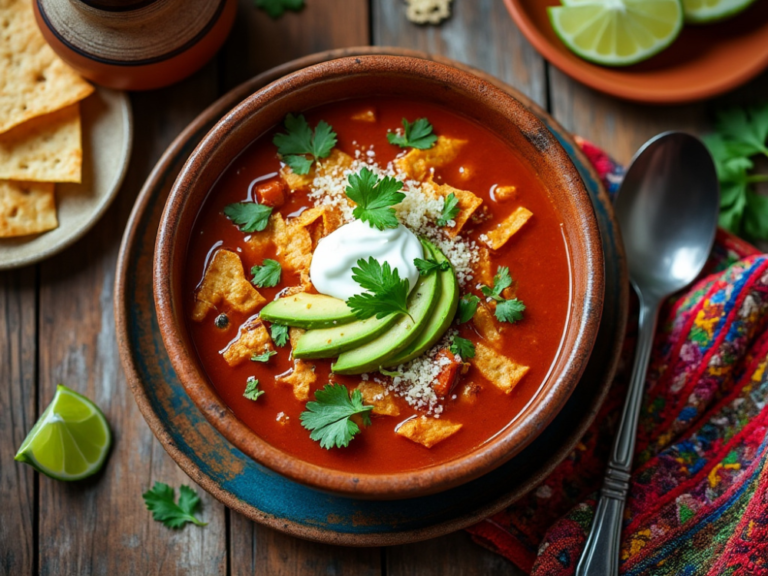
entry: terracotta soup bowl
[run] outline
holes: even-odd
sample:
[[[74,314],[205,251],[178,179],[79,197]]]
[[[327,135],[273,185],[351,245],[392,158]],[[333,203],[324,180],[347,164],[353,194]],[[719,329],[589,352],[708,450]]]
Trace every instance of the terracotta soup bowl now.
[[[564,405],[578,383],[591,352],[601,316],[604,285],[602,252],[596,218],[583,182],[563,148],[541,122],[520,102],[472,74],[435,62],[406,57],[374,55],[338,59],[306,68],[276,81],[247,98],[213,127],[189,158],[176,181],[166,205],[158,233],[154,264],[154,292],[161,333],[174,368],[190,397],[215,428],[245,454],[261,464],[293,480],[318,489],[357,498],[392,499],[416,497],[445,490],[481,476],[513,457],[542,432]],[[562,224],[571,279],[570,302],[559,351],[538,391],[504,429],[462,456],[446,462],[402,473],[364,474],[334,470],[305,461],[279,449],[257,436],[221,400],[198,358],[186,321],[184,273],[191,234],[200,209],[219,177],[249,144],[281,123],[288,113],[296,113],[353,97],[408,98],[446,107],[485,127],[515,151],[539,178]]]

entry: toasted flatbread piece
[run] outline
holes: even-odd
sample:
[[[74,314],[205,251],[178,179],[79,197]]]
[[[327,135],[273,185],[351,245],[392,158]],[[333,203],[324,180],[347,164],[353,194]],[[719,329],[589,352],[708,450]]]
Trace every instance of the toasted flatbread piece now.
[[[249,360],[254,356],[270,351],[274,351],[274,347],[269,333],[263,323],[259,320],[250,320],[240,328],[237,340],[231,343],[223,352],[223,356],[226,362],[231,366],[235,366]]]
[[[529,371],[529,367],[518,364],[498,352],[490,347],[485,345],[478,341],[475,345],[476,354],[472,362],[484,377],[497,387],[507,394],[510,394],[515,387]]]
[[[385,386],[379,383],[371,381],[362,381],[358,387],[363,398],[364,404],[374,406],[372,413],[377,415],[398,416],[400,412],[392,394],[389,394]]]
[[[421,416],[406,421],[396,429],[396,433],[424,446],[430,448],[454,434],[462,428],[462,424],[454,423],[444,419],[438,419]]]
[[[249,314],[268,302],[245,277],[243,266],[239,256],[235,253],[228,250],[220,249],[214,255],[206,270],[202,283],[196,294],[196,299],[192,314],[192,319],[197,322],[204,320],[210,310],[221,306],[244,313]]]
[[[276,381],[280,383],[287,384],[292,386],[294,395],[296,399],[303,402],[308,400],[311,386],[316,382],[317,377],[314,371],[315,366],[300,359],[295,359],[293,371],[287,376],[277,378]]]
[[[302,175],[296,174],[289,166],[285,165],[280,169],[280,175],[286,182],[292,191],[307,189],[311,186],[316,176],[333,175],[340,175],[343,170],[350,168],[353,162],[353,158],[349,155],[335,148],[334,148],[327,158],[321,159],[314,163],[308,174]]]
[[[30,0],[0,0],[0,20],[2,24],[0,42],[0,134],[37,116],[50,113],[75,103],[90,95],[94,89],[60,59],[54,53],[44,39],[35,22]]]
[[[0,237],[4,238],[29,235],[47,231],[56,228],[58,224],[54,194],[54,184],[50,183],[7,181],[0,181]]]
[[[431,173],[431,168],[439,168],[454,160],[458,156],[460,149],[468,142],[459,139],[443,136],[439,136],[435,144],[432,148],[424,150],[413,148],[402,157],[394,161],[395,165],[398,170],[405,173],[409,178],[421,181],[425,180]]]
[[[522,227],[534,214],[523,207],[519,207],[513,212],[494,229],[489,232],[485,235],[485,242],[492,249],[497,250],[503,246],[513,235],[519,231]]]
[[[0,135],[0,179],[48,182],[81,182],[82,150],[79,106],[77,103],[45,115],[36,117]]]
[[[471,192],[455,188],[447,184],[439,185],[430,180],[424,183],[423,188],[425,192],[434,196],[446,198],[453,192],[458,201],[459,213],[454,219],[454,226],[443,228],[448,232],[449,236],[454,237],[459,234],[467,222],[482,204],[483,200]]]

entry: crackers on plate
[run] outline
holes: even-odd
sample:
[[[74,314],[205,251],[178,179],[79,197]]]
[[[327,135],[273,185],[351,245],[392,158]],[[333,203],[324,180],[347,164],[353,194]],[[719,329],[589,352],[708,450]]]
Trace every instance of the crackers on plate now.
[[[54,182],[81,182],[82,148],[79,102],[95,90],[54,54],[53,50],[47,45],[35,22],[30,0],[0,0],[0,21],[4,24],[0,31],[0,238],[42,233],[58,226],[54,193]]]

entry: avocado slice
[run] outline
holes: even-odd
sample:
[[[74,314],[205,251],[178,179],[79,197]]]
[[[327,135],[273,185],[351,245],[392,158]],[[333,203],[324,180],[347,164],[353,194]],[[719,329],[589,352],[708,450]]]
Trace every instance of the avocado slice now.
[[[440,274],[435,274],[420,277],[408,300],[408,310],[410,315],[399,314],[397,320],[387,331],[368,343],[342,353],[332,367],[332,372],[340,374],[359,374],[378,370],[382,365],[386,365],[389,358],[397,354],[415,340],[430,320],[430,316],[439,298],[440,290]]]
[[[268,304],[261,310],[260,317],[265,320],[289,326],[307,329],[316,329],[348,324],[356,320],[354,313],[343,300],[320,294],[299,293],[281,298]]]
[[[437,343],[450,326],[455,316],[459,299],[459,287],[453,267],[440,273],[441,287],[438,300],[425,328],[411,344],[397,355],[388,360],[388,365],[396,367],[421,355]],[[440,250],[431,243],[427,243],[435,261],[439,263],[450,262]]]
[[[374,317],[356,321],[343,325],[320,329],[310,330],[301,337],[293,351],[293,358],[328,358],[335,357],[347,350],[363,345],[377,337],[389,328],[397,318],[398,314],[393,313],[381,319]]]

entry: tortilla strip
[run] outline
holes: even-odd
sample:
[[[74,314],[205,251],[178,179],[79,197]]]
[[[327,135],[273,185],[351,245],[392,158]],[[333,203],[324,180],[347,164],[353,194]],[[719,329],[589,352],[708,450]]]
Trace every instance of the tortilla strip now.
[[[510,394],[514,388],[529,371],[529,367],[518,364],[498,352],[478,341],[475,345],[476,354],[472,362],[484,377],[493,384],[507,394]]]
[[[432,169],[441,167],[452,161],[457,157],[460,150],[467,142],[459,139],[443,136],[439,136],[434,146],[425,150],[413,148],[403,156],[394,161],[395,167],[412,179],[422,181],[430,175]]]
[[[447,198],[452,192],[458,200],[459,213],[454,219],[454,226],[443,227],[448,233],[450,237],[454,237],[459,234],[467,222],[482,204],[483,200],[471,192],[455,188],[447,184],[437,185],[431,179],[423,183],[423,191],[436,197],[440,197]]]
[[[497,250],[503,246],[534,214],[523,207],[519,207],[513,212],[494,229],[487,233],[483,239],[490,248]]]
[[[6,181],[0,181],[0,238],[4,238],[22,236],[44,232],[56,228],[58,224],[54,193],[54,184],[49,183]]]
[[[364,381],[359,384],[358,388],[363,398],[364,404],[373,406],[372,414],[391,416],[398,416],[400,412],[392,394],[389,394],[385,386],[379,383],[371,381]]]
[[[223,352],[223,356],[226,362],[231,366],[235,366],[249,360],[255,355],[261,354],[268,351],[274,351],[274,347],[269,333],[261,320],[250,320],[240,327],[238,338],[227,347]]]
[[[453,423],[444,419],[429,418],[425,416],[420,416],[406,421],[396,428],[396,433],[424,446],[430,448],[454,434],[462,428],[462,424],[457,423]]]
[[[243,266],[239,256],[235,253],[228,250],[220,249],[214,255],[205,272],[203,280],[196,294],[196,299],[192,313],[192,319],[196,322],[203,321],[211,309],[217,308],[224,303],[230,308],[239,312],[249,314],[268,302],[245,277]]]
[[[283,165],[280,171],[281,177],[285,180],[292,192],[295,191],[310,188],[316,176],[336,175],[351,167],[354,159],[349,155],[334,147],[327,158],[317,160],[312,166],[308,174],[301,175],[297,174],[287,165]]]
[[[294,367],[289,375],[276,378],[277,382],[293,386],[293,392],[296,399],[303,402],[307,401],[309,398],[310,387],[316,382],[317,377],[314,371],[315,366],[297,358],[294,362]]]
[[[503,340],[500,327],[496,323],[493,313],[484,305],[480,303],[472,319],[473,322],[476,327],[479,334],[496,348]]]

